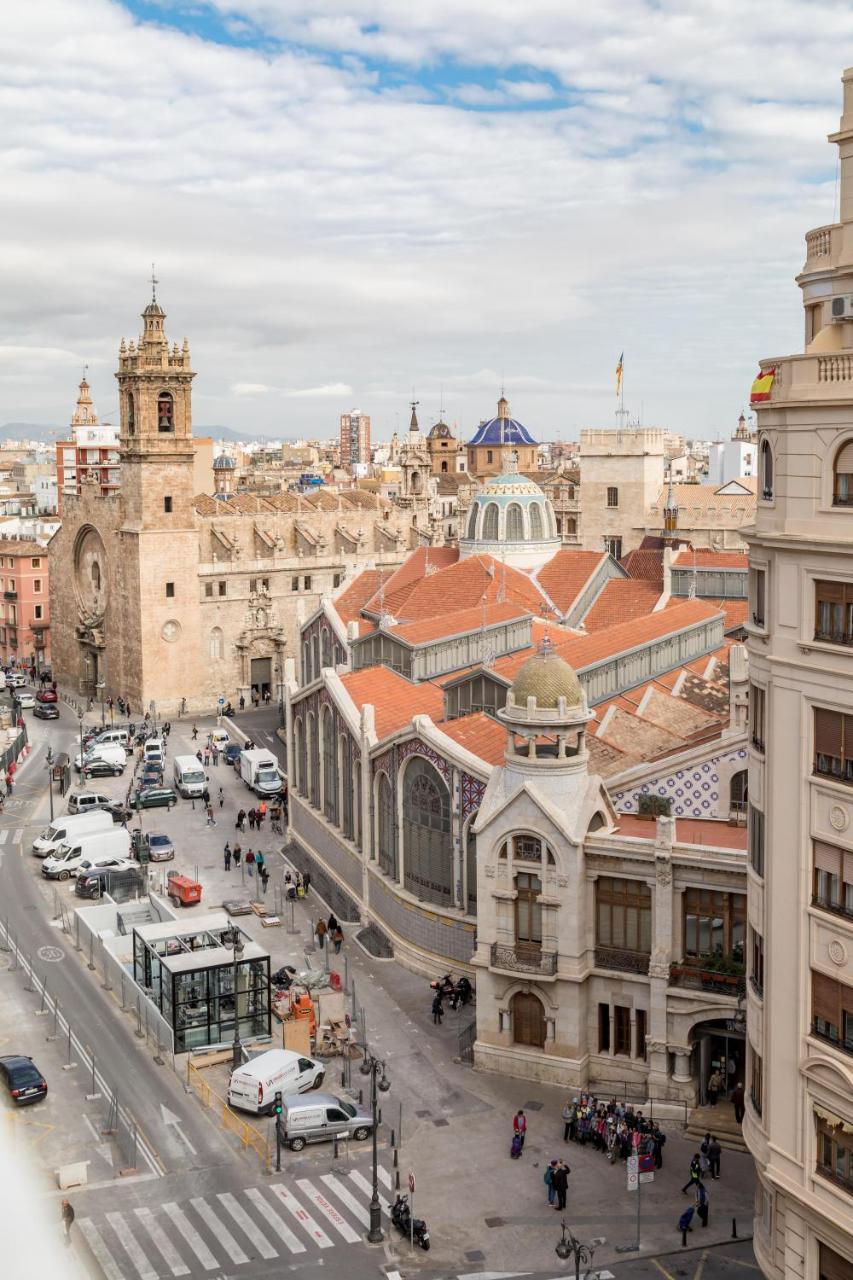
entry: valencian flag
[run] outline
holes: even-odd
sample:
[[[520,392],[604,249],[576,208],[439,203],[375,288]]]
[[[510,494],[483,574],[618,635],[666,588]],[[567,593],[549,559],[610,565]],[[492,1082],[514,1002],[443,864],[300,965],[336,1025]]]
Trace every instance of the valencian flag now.
[[[771,391],[776,375],[776,368],[772,367],[764,370],[760,370],[752,384],[750,396],[750,402],[753,403],[766,401],[770,399]]]
[[[622,382],[624,351],[619,358],[616,369],[616,392],[617,396],[620,394]]]

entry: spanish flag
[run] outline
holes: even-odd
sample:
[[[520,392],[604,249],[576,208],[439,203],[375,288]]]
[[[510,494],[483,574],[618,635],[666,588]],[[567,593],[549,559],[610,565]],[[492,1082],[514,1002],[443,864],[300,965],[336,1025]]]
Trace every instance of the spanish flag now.
[[[771,395],[771,391],[776,375],[776,367],[760,370],[751,387],[750,402],[754,403],[768,401]]]
[[[620,394],[623,374],[623,367],[624,351],[619,358],[616,369],[616,392],[617,396]]]

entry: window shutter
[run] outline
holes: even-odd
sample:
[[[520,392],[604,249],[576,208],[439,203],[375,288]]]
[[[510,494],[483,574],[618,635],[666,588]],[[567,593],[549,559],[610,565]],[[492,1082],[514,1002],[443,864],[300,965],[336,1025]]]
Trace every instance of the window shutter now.
[[[836,474],[849,474],[853,473],[853,441],[848,441],[840,450],[836,457],[835,466],[835,470]]]
[[[825,601],[835,603],[840,603],[844,601],[845,595],[845,584],[821,580],[816,583],[816,594],[819,601]]]
[[[842,879],[849,884],[853,884],[853,853],[845,851],[843,857],[843,872]]]
[[[842,855],[840,850],[835,847],[815,840],[814,845],[814,864],[816,869],[834,875],[840,875]],[[853,868],[853,861],[850,867]]]
[[[839,1021],[839,984],[834,980],[822,974],[812,971],[812,1016],[822,1018],[838,1027]]]
[[[842,757],[842,738],[844,717],[837,712],[819,708],[814,711],[815,725],[815,752],[829,756]]]

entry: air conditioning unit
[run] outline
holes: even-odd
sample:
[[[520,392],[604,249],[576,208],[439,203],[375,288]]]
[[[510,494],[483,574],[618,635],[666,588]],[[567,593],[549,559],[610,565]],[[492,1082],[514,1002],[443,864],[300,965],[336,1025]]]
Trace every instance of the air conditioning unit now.
[[[831,311],[832,319],[841,321],[853,319],[853,295],[842,295],[831,299]]]

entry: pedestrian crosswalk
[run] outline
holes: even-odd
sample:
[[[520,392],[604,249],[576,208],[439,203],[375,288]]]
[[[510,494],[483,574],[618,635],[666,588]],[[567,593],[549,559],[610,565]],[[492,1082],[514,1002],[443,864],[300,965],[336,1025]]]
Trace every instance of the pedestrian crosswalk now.
[[[11,838],[10,843],[17,844],[23,842],[24,832],[24,828],[18,828],[13,830],[9,827],[3,827],[0,831],[0,845],[4,844]]]
[[[372,1193],[371,1180],[355,1169],[342,1172],[211,1193],[179,1204],[174,1201],[86,1217],[78,1215],[75,1222],[106,1280],[166,1280],[170,1277],[206,1276],[263,1259],[270,1262],[277,1258],[306,1260],[312,1251],[359,1243],[369,1225],[369,1205]],[[393,1184],[390,1173],[380,1168],[380,1199],[387,1226],[387,1207]]]

